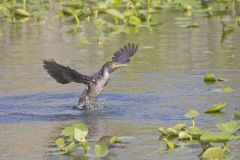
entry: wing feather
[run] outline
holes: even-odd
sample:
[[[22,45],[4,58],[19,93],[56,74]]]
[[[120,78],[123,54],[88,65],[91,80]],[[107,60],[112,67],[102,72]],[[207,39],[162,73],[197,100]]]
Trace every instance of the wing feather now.
[[[59,64],[52,59],[47,59],[49,60],[43,60],[43,66],[44,68],[51,77],[55,79],[58,83],[65,84],[72,82],[74,82],[88,84],[91,82],[95,81],[94,80],[93,78],[86,75],[80,73],[74,70],[69,67]]]

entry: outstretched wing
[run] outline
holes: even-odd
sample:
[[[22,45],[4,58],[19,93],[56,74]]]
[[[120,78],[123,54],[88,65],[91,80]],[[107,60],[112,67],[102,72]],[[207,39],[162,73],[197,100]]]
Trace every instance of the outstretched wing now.
[[[131,44],[132,43],[128,43],[128,44],[121,48],[116,52],[115,51],[113,58],[112,56],[112,61],[115,62],[119,63],[124,64],[128,62],[129,62],[131,56],[132,57],[134,55],[138,48],[138,45],[133,43]]]
[[[74,70],[69,67],[61,65],[57,63],[52,59],[48,59],[50,60],[43,60],[43,65],[44,69],[48,72],[48,74],[52,77],[59,83],[64,84],[72,82],[74,82],[88,84],[91,82],[94,82],[94,80],[93,78],[86,75],[84,75]]]

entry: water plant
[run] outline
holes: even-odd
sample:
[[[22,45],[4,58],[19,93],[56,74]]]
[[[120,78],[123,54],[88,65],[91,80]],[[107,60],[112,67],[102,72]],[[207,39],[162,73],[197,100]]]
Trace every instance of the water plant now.
[[[79,148],[83,151],[78,154],[82,154],[85,156],[90,156],[92,155],[88,154],[91,149],[91,148],[87,140],[88,131],[88,127],[86,124],[79,122],[81,123],[76,123],[63,129],[62,128],[61,134],[62,136],[56,139],[55,142],[56,145],[59,151],[60,151],[64,154],[68,154],[75,150],[77,148]],[[95,149],[95,157],[103,157],[108,155],[110,146],[115,144],[120,141],[119,140],[118,137],[114,136],[105,136],[101,137],[95,146],[94,151]]]
[[[216,127],[220,130],[218,131],[211,131],[203,129],[197,128],[195,124],[195,118],[198,117],[199,113],[195,110],[190,110],[184,115],[188,118],[192,118],[192,126],[188,127],[186,124],[178,124],[171,127],[170,127],[166,130],[162,127],[159,128],[161,135],[159,139],[166,143],[168,150],[172,150],[177,146],[184,143],[193,142],[198,142],[202,147],[202,153],[199,158],[203,158],[211,160],[214,159],[221,159],[229,155],[230,149],[229,151],[230,144],[227,142],[232,141],[238,141],[240,140],[240,136],[236,134],[239,129],[240,131],[240,121],[238,120],[233,120],[229,122],[216,124]],[[230,157],[235,157],[233,153]],[[181,142],[182,143],[178,143],[176,142]],[[173,142],[174,139],[174,144]],[[221,145],[218,144],[220,143]]]

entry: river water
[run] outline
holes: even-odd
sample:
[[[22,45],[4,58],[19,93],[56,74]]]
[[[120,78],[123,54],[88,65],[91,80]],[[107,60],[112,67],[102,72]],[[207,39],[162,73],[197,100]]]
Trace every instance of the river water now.
[[[122,146],[113,149],[107,159],[146,159],[197,160],[201,152],[200,148],[187,147],[179,148],[171,152],[164,150],[163,143],[158,140],[159,135],[158,128],[180,123],[186,123],[191,125],[191,120],[185,118],[184,113],[191,109],[197,109],[200,113],[200,117],[196,121],[197,126],[212,130],[215,123],[226,122],[232,119],[235,112],[239,112],[240,83],[240,29],[237,29],[221,43],[222,31],[221,24],[218,17],[207,18],[201,15],[196,15],[188,17],[181,13],[161,12],[157,19],[162,25],[154,27],[141,27],[139,33],[121,34],[103,34],[107,47],[98,47],[95,28],[91,25],[85,24],[81,26],[81,32],[76,34],[67,34],[68,25],[61,26],[50,17],[45,25],[33,25],[33,21],[22,23],[12,24],[0,19],[0,125],[0,160],[66,159],[73,160],[82,158],[74,156],[55,155],[54,139],[60,135],[61,128],[79,121],[86,123],[90,128],[89,140],[93,141],[104,135],[128,136],[131,140]],[[98,71],[103,63],[110,60],[113,53],[128,42],[139,43],[139,49],[126,68],[115,71],[111,76],[111,80],[99,99],[99,103],[105,105],[102,109],[87,111],[72,110],[72,107],[77,104],[80,93],[84,89],[83,85],[74,83],[65,85],[57,84],[43,69],[41,59],[48,58],[54,58],[57,62],[71,67],[82,73],[89,74]],[[222,84],[231,87],[236,91],[226,94],[214,92],[219,86],[215,84],[211,85],[203,83],[203,76],[208,72],[212,72],[219,76],[230,80]],[[219,102],[229,103],[222,113],[211,115],[202,113],[209,107]],[[194,21],[201,26],[197,28],[188,28],[183,26]],[[86,45],[82,44],[81,40],[86,36],[92,44]],[[233,21],[226,16],[225,20],[230,24]],[[240,143],[236,143],[233,148],[239,148]]]

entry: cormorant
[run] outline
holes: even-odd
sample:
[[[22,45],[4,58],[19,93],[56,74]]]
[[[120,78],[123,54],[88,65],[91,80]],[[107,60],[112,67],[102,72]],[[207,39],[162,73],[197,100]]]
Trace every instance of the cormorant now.
[[[90,109],[95,102],[96,102],[97,98],[100,94],[106,85],[110,77],[110,73],[111,73],[118,68],[125,66],[127,66],[127,64],[132,56],[134,55],[138,48],[138,45],[132,43],[128,43],[128,44],[121,48],[116,52],[114,54],[111,61],[105,63],[100,70],[96,73],[92,75],[85,75],[78,72],[70,68],[70,67],[59,64],[52,59],[43,60],[43,66],[50,76],[55,79],[58,83],[65,84],[72,82],[81,83],[85,84],[86,86],[79,100],[77,109]]]

